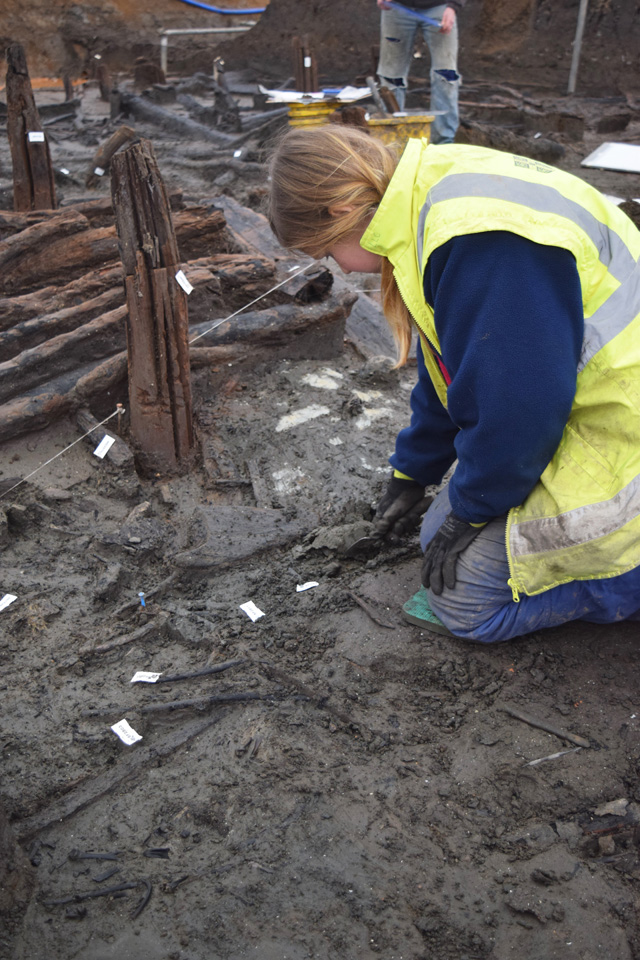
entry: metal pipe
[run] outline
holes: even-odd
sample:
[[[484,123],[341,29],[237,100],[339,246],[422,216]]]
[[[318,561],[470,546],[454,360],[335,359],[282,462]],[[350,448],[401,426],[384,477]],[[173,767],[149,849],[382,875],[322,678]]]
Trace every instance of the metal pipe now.
[[[206,34],[220,34],[245,32],[255,25],[255,22],[249,21],[245,25],[233,27],[169,29],[162,31],[160,45],[160,50],[161,68],[166,77],[168,60],[168,36],[173,35]]]
[[[572,61],[571,65],[567,93],[571,94],[575,92],[577,75],[582,41],[586,18],[588,4],[588,0],[580,0],[580,4],[575,39],[574,38]]]

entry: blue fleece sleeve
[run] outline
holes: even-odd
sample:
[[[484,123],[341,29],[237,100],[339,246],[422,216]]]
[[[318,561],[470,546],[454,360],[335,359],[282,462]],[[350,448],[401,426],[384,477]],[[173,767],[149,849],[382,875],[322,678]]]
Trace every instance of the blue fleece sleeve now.
[[[492,232],[457,237],[432,253],[424,277],[425,298],[432,304],[443,361],[452,379],[447,396],[448,414],[455,431],[450,434],[458,461],[449,489],[453,512],[468,522],[482,522],[503,514],[523,501],[536,483],[557,448],[571,410],[583,335],[582,291],[574,258],[567,250],[537,244],[509,232]],[[421,395],[426,398],[420,410],[414,403],[410,436],[398,437],[406,466],[397,468],[411,477],[411,450],[418,465],[425,455],[414,445],[436,435],[440,447],[444,433],[441,426],[432,432],[428,424],[440,424],[441,415],[423,385]],[[420,427],[413,423],[422,410]]]
[[[417,348],[418,381],[411,394],[411,424],[399,433],[396,440],[395,451],[389,460],[394,468],[425,485],[439,483],[457,456],[453,441],[458,430],[440,401],[425,366],[420,342],[418,339]]]

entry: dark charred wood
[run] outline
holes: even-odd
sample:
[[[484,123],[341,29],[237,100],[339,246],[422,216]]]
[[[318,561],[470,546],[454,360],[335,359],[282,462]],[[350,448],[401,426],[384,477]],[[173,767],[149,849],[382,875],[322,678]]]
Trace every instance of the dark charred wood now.
[[[186,118],[179,117],[144,98],[121,92],[120,97],[121,110],[125,116],[132,116],[139,120],[155,124],[168,133],[194,140],[205,140],[220,146],[233,146],[237,138],[231,135]]]
[[[53,168],[48,144],[35,103],[27,66],[24,50],[21,44],[15,43],[9,46],[6,53],[7,63],[6,88],[7,106],[7,130],[12,160],[14,196],[14,210],[52,209],[57,206]],[[29,134],[42,134],[42,140],[33,140]]]

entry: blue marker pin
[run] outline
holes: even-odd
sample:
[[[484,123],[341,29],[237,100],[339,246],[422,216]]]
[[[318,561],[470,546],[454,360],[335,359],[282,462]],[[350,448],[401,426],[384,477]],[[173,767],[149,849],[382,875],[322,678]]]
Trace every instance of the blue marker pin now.
[[[146,607],[144,596],[145,598],[145,593],[141,591],[137,594],[140,598],[141,605],[142,607]]]

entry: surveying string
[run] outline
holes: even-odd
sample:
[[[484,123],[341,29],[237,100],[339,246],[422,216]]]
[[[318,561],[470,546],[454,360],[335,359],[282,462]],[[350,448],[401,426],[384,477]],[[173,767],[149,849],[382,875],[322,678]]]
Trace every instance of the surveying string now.
[[[242,312],[266,297],[283,286],[295,277],[304,272],[316,264],[316,260],[311,262],[292,273],[287,277],[264,293],[225,318],[220,319],[213,324],[210,328],[194,337],[188,344],[192,344],[201,338],[207,335],[221,325],[229,321]]]
[[[102,426],[114,417],[124,412],[121,404],[118,404],[118,408],[110,415],[74,441],[54,456],[39,466],[12,486],[6,491],[0,495],[0,500],[10,492],[30,478],[35,474],[66,452],[72,447],[88,436],[97,429]]]

